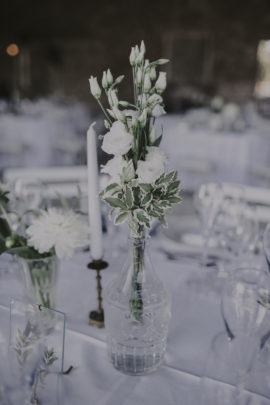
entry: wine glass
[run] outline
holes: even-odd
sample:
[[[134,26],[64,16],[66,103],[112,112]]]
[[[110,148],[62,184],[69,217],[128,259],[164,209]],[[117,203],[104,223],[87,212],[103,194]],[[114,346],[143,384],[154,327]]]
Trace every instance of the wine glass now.
[[[221,311],[227,334],[227,340],[230,344],[234,354],[233,358],[237,372],[236,381],[239,396],[245,385],[247,376],[255,357],[259,351],[260,345],[260,334],[266,312],[266,308],[259,304],[260,290],[266,286],[266,276],[260,269],[244,267],[231,271],[231,272],[225,284],[221,304]]]
[[[204,241],[202,253],[202,265],[208,265],[209,243],[215,218],[218,211],[223,198],[223,190],[221,184],[215,183],[207,183],[201,185],[198,190],[195,194],[193,200],[194,205],[199,215],[201,221],[203,238]]]
[[[243,196],[244,192],[243,188],[239,186],[236,186],[230,195],[224,195],[215,218],[213,226],[213,234],[217,240],[218,246],[225,250],[228,254],[228,259],[230,256],[230,261],[241,261],[246,257],[250,257],[251,251],[254,247],[258,233],[258,225],[253,212],[246,202]]]

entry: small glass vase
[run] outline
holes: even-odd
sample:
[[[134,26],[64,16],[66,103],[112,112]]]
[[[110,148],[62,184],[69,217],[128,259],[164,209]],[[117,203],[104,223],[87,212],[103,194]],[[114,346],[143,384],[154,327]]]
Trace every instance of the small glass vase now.
[[[48,257],[36,259],[29,259],[18,257],[18,262],[20,266],[25,295],[30,303],[39,304],[45,307],[54,309],[55,307],[56,289],[58,276],[59,262],[58,258],[55,256],[48,256]]]
[[[149,239],[143,236],[137,238],[129,237],[129,254],[121,272],[105,289],[104,294],[105,325],[106,329],[108,354],[111,362],[116,369],[126,374],[135,375],[143,375],[155,371],[163,361],[166,345],[169,321],[171,316],[171,299],[169,293],[157,276],[152,266],[148,252]]]

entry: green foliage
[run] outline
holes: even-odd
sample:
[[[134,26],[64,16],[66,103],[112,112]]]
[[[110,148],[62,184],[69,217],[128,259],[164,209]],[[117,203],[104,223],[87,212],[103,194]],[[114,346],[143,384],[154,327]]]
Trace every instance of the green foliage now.
[[[160,220],[163,226],[167,226],[165,215],[167,210],[171,209],[174,205],[182,202],[179,196],[180,188],[180,182],[177,178],[177,171],[163,173],[153,184],[141,183],[134,179],[125,184],[120,184],[114,183],[108,186],[102,191],[101,195],[111,208],[111,216],[116,209],[117,213],[113,221],[117,225],[121,224],[128,220],[129,225],[133,233],[137,234],[140,226],[144,226],[150,229],[152,217]],[[117,191],[117,198],[110,196]]]

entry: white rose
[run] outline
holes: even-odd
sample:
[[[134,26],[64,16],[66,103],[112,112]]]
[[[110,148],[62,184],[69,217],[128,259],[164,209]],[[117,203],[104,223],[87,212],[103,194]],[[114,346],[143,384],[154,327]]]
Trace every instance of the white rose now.
[[[162,106],[158,104],[156,105],[155,106],[152,111],[152,116],[156,118],[157,118],[162,115],[166,114],[166,112]]]
[[[132,145],[133,137],[126,129],[123,123],[119,121],[115,121],[112,126],[109,132],[104,135],[103,141],[102,148],[106,153],[115,155],[117,156],[126,154],[130,149]]]
[[[146,156],[146,161],[138,161],[138,164],[136,172],[138,176],[139,182],[144,183],[151,183],[155,182],[158,178],[165,170],[164,165],[167,159],[166,155],[163,151],[156,147],[149,147],[148,152]]]

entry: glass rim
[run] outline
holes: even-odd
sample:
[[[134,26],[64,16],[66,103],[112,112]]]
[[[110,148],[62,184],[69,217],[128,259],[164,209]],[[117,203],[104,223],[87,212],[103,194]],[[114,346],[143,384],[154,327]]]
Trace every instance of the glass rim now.
[[[17,254],[17,259],[19,260],[30,261],[28,262],[32,261],[30,262],[37,261],[48,261],[52,259],[56,259],[58,258],[56,254],[52,255],[49,255],[44,257],[36,258],[28,258],[22,257],[18,255]]]

